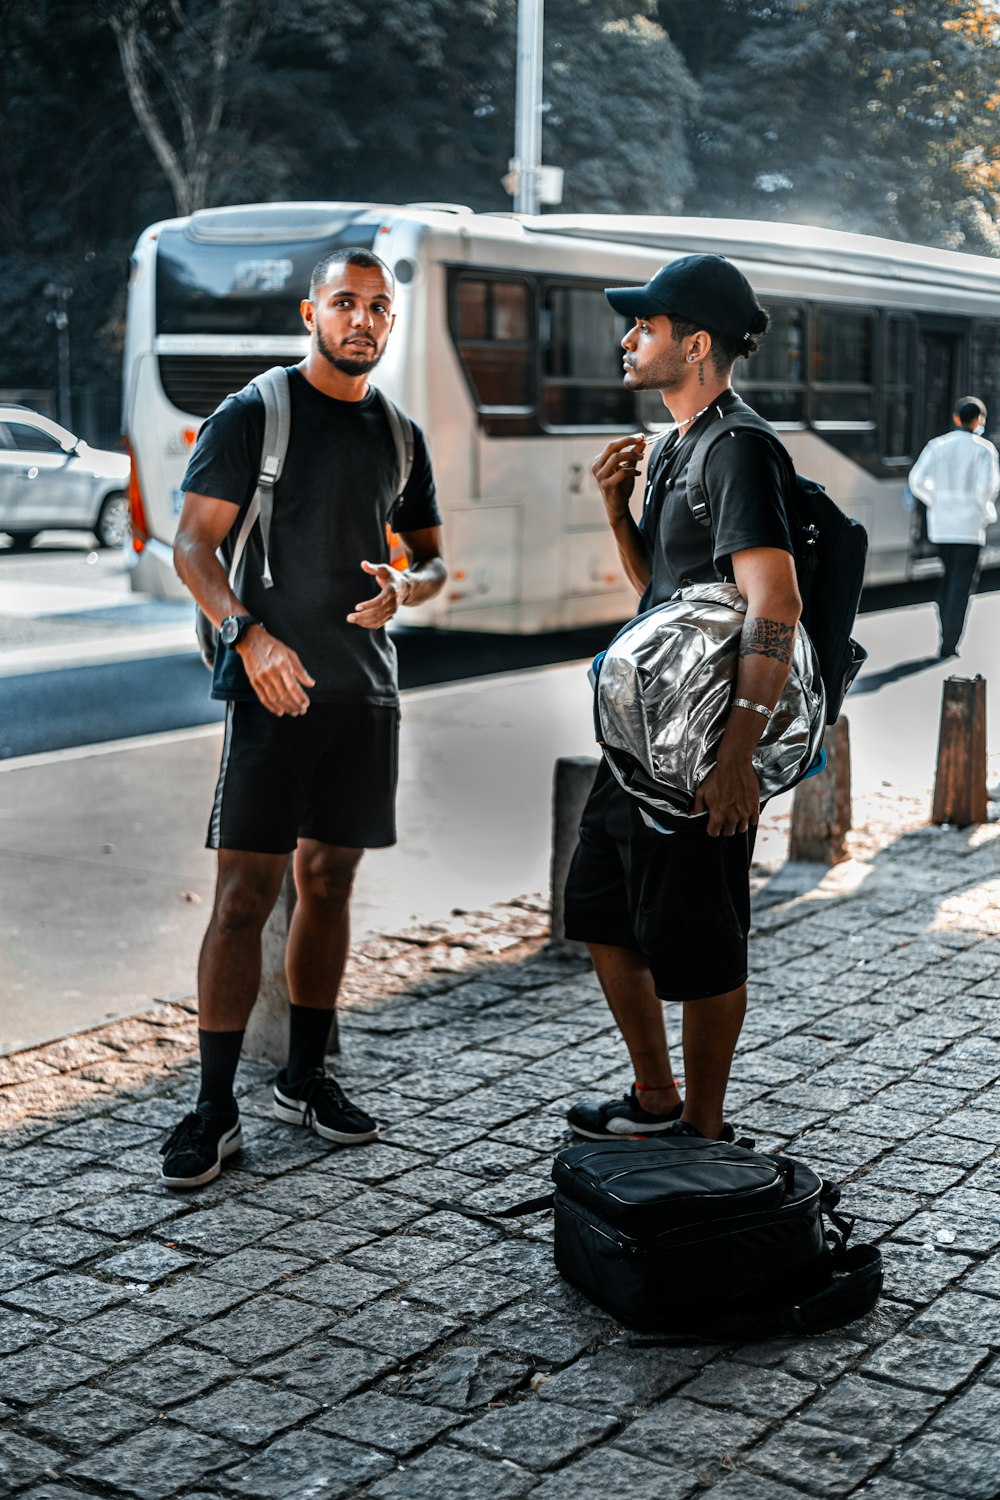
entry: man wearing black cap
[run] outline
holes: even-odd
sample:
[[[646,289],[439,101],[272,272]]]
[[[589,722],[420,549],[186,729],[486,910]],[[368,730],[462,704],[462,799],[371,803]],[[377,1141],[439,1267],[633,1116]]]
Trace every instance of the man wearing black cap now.
[[[636,524],[628,507],[647,440],[634,434],[609,443],[593,466],[624,569],[640,598],[639,611],[664,603],[683,583],[734,580],[747,603],[734,701],[713,770],[698,788],[695,810],[707,814],[687,830],[667,834],[648,825],[637,804],[602,765],[586,808],[566,888],[566,936],[587,942],[600,983],[628,1048],[636,1082],[623,1100],[575,1105],[567,1115],[575,1134],[593,1139],[673,1133],[732,1139],[722,1114],[725,1091],[746,1005],[749,867],[761,804],[751,756],[788,675],[800,607],[779,455],[761,431],[740,431],[709,449],[704,478],[712,527],[700,527],[687,504],[685,474],[694,447],[709,425],[743,406],[730,384],[735,360],[754,354],[769,321],[746,278],[721,255],[683,257],[662,268],[645,287],[607,290],[612,308],[636,320],[623,341],[625,386],[632,390],[658,389],[673,420],[650,462],[641,520]],[[661,1002],[682,1003],[685,1098],[673,1078]]]

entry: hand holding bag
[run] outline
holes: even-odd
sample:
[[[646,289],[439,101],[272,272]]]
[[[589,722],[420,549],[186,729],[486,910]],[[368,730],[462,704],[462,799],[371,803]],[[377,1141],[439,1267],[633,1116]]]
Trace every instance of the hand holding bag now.
[[[748,605],[733,583],[717,582],[684,586],[669,601],[634,618],[618,634],[595,666],[595,731],[610,769],[620,784],[664,827],[679,827],[691,821],[696,789],[713,768],[736,690],[739,648]],[[802,624],[798,625],[788,680],[753,755],[753,766],[761,783],[761,802],[792,787],[807,774],[820,752],[826,718],[825,692],[815,651]]]

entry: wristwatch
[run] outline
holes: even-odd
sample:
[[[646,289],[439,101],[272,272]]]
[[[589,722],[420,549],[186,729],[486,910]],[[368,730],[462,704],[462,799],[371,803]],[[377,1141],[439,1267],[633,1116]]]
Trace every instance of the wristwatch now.
[[[222,620],[218,636],[226,647],[235,647],[249,628],[261,622],[251,615],[229,615]]]

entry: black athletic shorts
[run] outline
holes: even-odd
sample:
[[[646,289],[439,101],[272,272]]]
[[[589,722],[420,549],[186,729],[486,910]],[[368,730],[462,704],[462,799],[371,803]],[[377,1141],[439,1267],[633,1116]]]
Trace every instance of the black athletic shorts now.
[[[623,791],[603,762],[583,815],[579,842],[571,863],[565,891],[565,930],[567,938],[637,950],[647,959],[658,996],[666,1001],[687,1001],[725,993],[738,987],[747,978],[747,944],[750,921],[749,871],[755,832],[710,838],[702,826],[665,835],[645,826],[635,800]]]
[[[257,701],[228,702],[220,771],[206,843],[209,848],[280,854],[292,852],[299,837],[350,848],[383,848],[396,842],[394,809],[398,767],[398,706],[313,702],[304,716],[275,716]]]

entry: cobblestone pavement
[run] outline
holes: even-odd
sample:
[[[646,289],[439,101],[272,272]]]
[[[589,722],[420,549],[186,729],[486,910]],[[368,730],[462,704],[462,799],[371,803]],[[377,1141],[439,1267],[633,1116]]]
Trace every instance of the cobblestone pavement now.
[[[546,949],[543,905],[530,899],[363,945],[349,971],[338,1072],[351,1092],[391,1125],[376,1146],[335,1150],[272,1119],[266,1067],[247,1064],[240,1075],[246,1147],[214,1185],[190,1197],[157,1186],[158,1142],[193,1096],[195,1028],[189,1005],[163,1004],[150,1014],[0,1061],[0,1491],[37,1500],[77,1497],[447,1500],[628,1496],[632,1500],[788,1500],[869,1494],[877,1500],[996,1497],[1000,1377],[1000,942],[1000,833],[990,827],[968,832],[923,829],[887,840],[832,872],[790,865],[757,881],[752,1002],[730,1093],[730,1117],[767,1148],[786,1147],[846,1184],[844,1206],[885,1253],[886,1295],[871,1317],[827,1336],[728,1346],[644,1348],[560,1281],[552,1266],[548,1223],[533,1218],[508,1231],[432,1208],[442,1196],[487,1209],[544,1190],[569,1101],[626,1086],[621,1047],[586,963]]]

